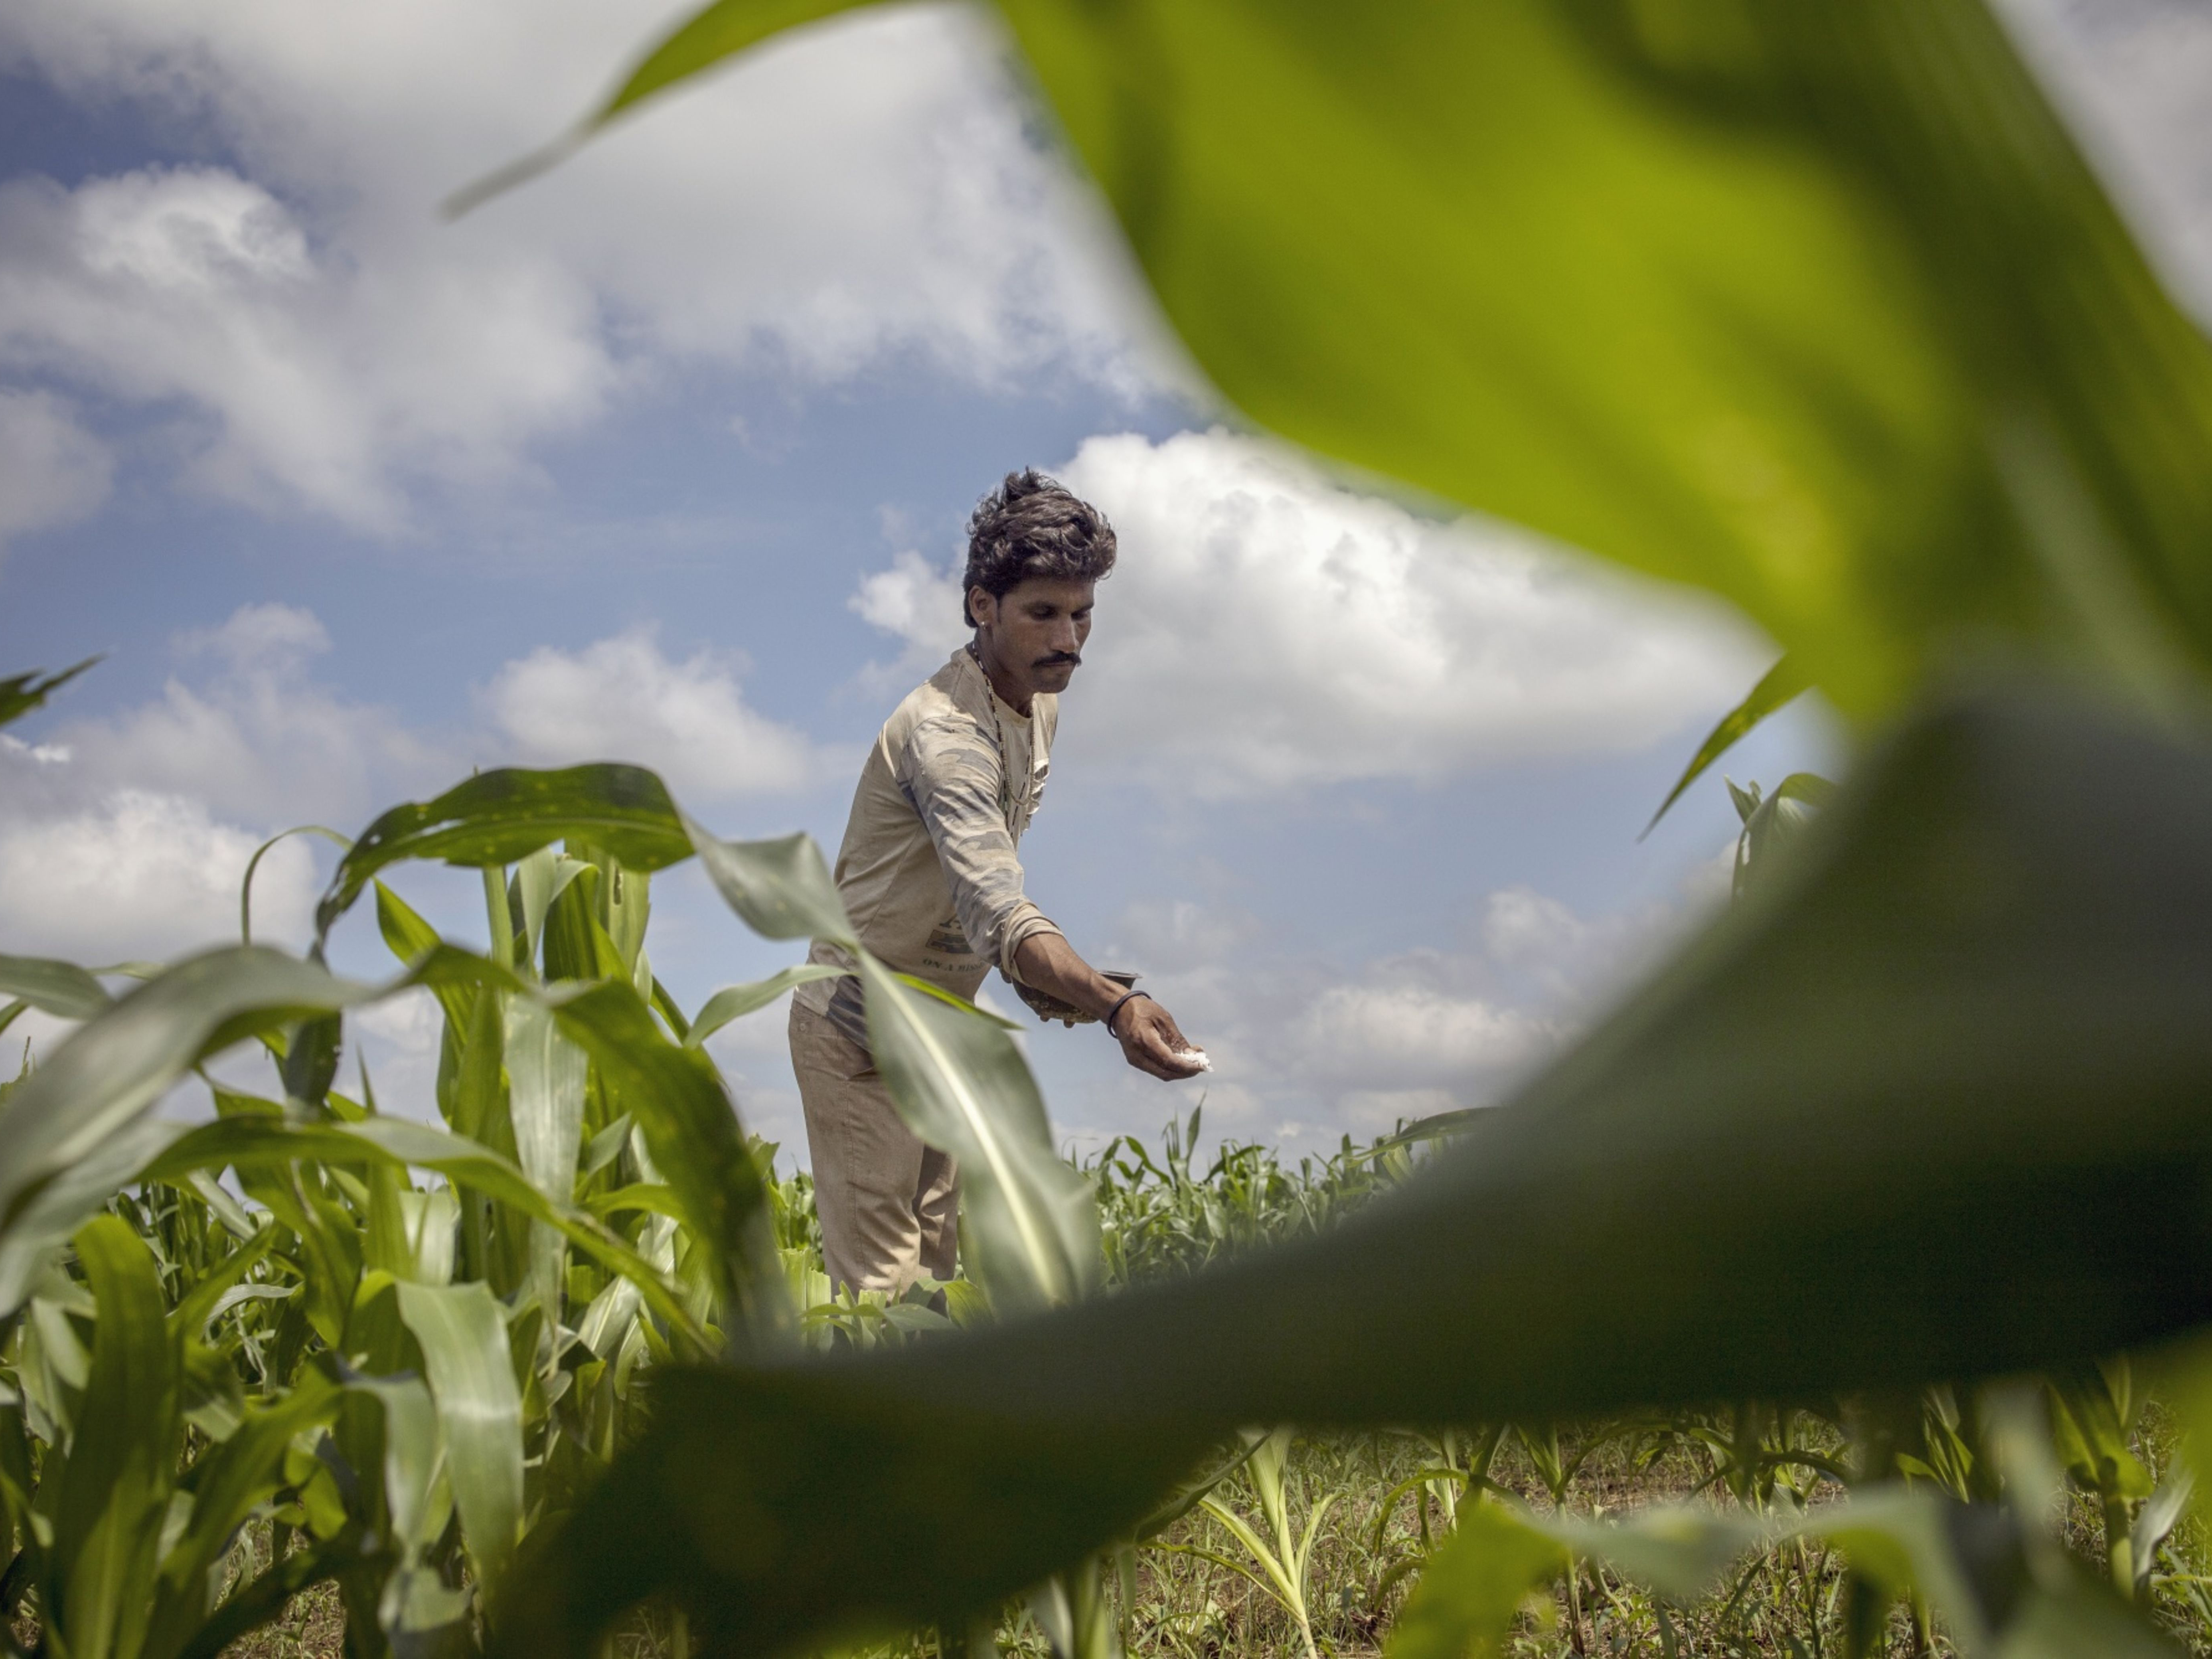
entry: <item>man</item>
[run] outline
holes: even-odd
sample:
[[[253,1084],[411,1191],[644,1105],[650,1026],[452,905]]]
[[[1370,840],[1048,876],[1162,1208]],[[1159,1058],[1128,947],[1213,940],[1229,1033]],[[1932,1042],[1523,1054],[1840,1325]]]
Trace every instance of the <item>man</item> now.
[[[1026,895],[1016,848],[1042,799],[1060,694],[1069,684],[1091,629],[1094,586],[1114,568],[1116,538],[1103,515],[1046,477],[1024,470],[983,499],[970,519],[963,611],[974,636],[887,720],[864,765],[835,873],[860,941],[890,965],[972,1000],[989,968],[1102,1020],[1131,1065],[1167,1080],[1193,1076],[1205,1066],[1164,1007],[1091,969]],[[850,1288],[900,1292],[922,1275],[951,1279],[957,1252],[957,1168],[949,1154],[925,1146],[902,1121],[870,1055],[860,982],[849,976],[811,982],[794,994],[788,1036],[805,1112],[829,1276]],[[851,966],[837,947],[817,944],[812,960]]]

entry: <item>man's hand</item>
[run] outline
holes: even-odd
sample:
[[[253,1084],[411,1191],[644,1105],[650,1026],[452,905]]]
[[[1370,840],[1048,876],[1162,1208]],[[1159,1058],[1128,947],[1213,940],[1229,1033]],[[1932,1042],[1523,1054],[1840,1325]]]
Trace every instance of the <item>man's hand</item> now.
[[[1170,1012],[1146,995],[1138,994],[1124,1004],[1113,1022],[1115,1034],[1129,1065],[1166,1080],[1177,1080],[1195,1075],[1204,1069],[1203,1056],[1187,1042]]]
[[[1023,982],[1103,1019],[1121,1003],[1111,1028],[1129,1065],[1165,1080],[1186,1079],[1206,1069],[1204,1055],[1189,1045],[1170,1012],[1145,994],[1125,998],[1125,988],[1097,973],[1058,933],[1038,933],[1022,942],[1014,961]]]

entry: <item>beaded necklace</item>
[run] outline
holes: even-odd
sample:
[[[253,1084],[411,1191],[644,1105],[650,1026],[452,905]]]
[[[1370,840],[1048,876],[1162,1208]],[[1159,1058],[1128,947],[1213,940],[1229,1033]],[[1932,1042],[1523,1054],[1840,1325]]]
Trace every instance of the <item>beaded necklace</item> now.
[[[990,698],[989,726],[993,743],[1001,764],[999,806],[1011,834],[1015,831],[1013,781],[998,709],[1000,698],[983,666],[978,642],[971,637],[965,648],[984,679],[987,695]],[[1032,766],[1034,763],[1035,729],[1032,714]],[[1026,801],[1028,779],[1024,779],[1023,799]]]

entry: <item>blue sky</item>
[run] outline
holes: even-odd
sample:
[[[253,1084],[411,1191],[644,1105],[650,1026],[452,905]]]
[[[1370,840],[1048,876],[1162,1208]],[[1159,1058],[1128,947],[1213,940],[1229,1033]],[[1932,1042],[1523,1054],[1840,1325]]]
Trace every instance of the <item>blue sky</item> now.
[[[1085,190],[1050,149],[993,31],[967,10],[908,6],[818,28],[630,125],[547,179],[453,227],[434,218],[442,194],[562,127],[666,16],[657,4],[489,0],[304,12],[277,1],[18,0],[0,20],[0,670],[109,658],[0,747],[0,949],[102,959],[176,954],[223,934],[245,854],[270,830],[313,819],[346,829],[483,765],[636,758],[727,835],[811,830],[834,853],[863,744],[957,636],[949,568],[969,505],[1011,465],[1057,469],[1115,518],[1125,550],[1064,716],[1050,795],[1026,848],[1032,893],[1096,963],[1139,969],[1218,1064],[1201,1083],[1165,1087],[1127,1072],[1097,1031],[1038,1030],[1029,1048],[1066,1133],[1148,1133],[1204,1093],[1217,1131],[1308,1146],[1502,1092],[1720,901],[1734,817],[1716,778],[1639,845],[1635,835],[1705,727],[1765,666],[1772,647],[1711,604],[1624,583],[1559,550],[1340,477],[1237,427],[1166,343]],[[2182,289],[2201,295],[2212,176],[2202,113],[2212,40],[2200,15],[2157,0],[2039,1],[2018,15]],[[786,962],[678,872],[656,890],[655,963],[683,1001]],[[750,1121],[799,1143],[779,1008],[717,1040]],[[362,1041],[387,1106],[425,1112],[436,1030],[419,1002],[371,1015]],[[1739,779],[1847,763],[1838,736],[1809,706],[1771,723],[1726,764]],[[264,865],[259,908],[270,933],[296,939],[329,856],[299,841]],[[458,937],[478,928],[473,878],[422,870],[401,885]],[[341,967],[382,970],[365,917],[340,939]]]

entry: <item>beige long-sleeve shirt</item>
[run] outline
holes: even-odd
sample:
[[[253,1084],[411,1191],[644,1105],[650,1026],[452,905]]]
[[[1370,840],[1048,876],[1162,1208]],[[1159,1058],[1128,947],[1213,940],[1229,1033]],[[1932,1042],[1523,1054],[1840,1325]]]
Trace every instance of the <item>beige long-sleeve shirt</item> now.
[[[884,726],[863,769],[834,874],[861,945],[888,964],[971,1000],[992,965],[1013,980],[1015,954],[1024,939],[1058,930],[1025,896],[1018,843],[1041,802],[1056,726],[1057,697],[1039,693],[1027,717],[998,697],[974,656],[963,647],[932,678],[908,696]],[[857,979],[811,981],[793,994],[802,1005],[826,1016],[845,1035],[866,1048],[865,1005]],[[817,943],[809,959],[849,968],[850,957],[836,946]]]

